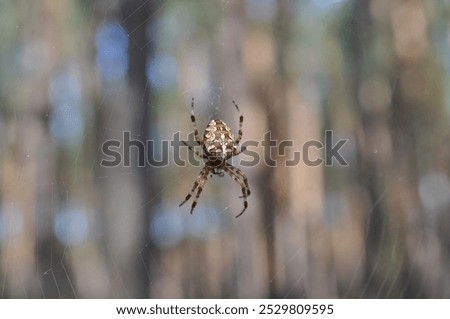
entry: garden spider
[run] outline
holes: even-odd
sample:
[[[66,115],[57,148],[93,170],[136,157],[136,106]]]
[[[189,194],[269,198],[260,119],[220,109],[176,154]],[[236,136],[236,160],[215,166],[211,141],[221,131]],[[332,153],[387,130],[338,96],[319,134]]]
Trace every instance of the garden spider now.
[[[203,153],[201,154],[195,150],[184,141],[181,142],[198,156],[205,160],[205,165],[199,174],[190,191],[183,202],[178,206],[182,206],[186,201],[190,199],[197,188],[197,193],[191,207],[190,213],[192,214],[205,184],[209,176],[216,175],[223,177],[225,172],[229,174],[241,187],[243,196],[239,197],[244,199],[244,208],[236,217],[236,218],[242,215],[248,206],[247,198],[250,194],[247,177],[241,170],[226,162],[230,158],[240,154],[245,149],[238,146],[242,136],[242,130],[243,116],[240,112],[238,105],[233,100],[233,103],[239,113],[239,129],[237,138],[234,137],[230,129],[224,121],[220,120],[211,120],[208,125],[205,131],[203,140],[200,138],[196,123],[196,119],[194,113],[194,98],[192,98],[191,109],[191,119],[194,130],[194,137],[198,145],[202,147]]]

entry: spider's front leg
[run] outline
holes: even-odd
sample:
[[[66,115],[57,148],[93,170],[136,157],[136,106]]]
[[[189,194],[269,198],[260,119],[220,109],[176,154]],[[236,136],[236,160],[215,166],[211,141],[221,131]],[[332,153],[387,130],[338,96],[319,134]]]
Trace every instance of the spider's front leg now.
[[[232,176],[234,180],[238,182],[241,186],[245,186],[243,188],[243,190],[246,189],[246,193],[248,197],[251,193],[248,182],[248,180],[244,172],[238,168],[231,165],[227,165],[228,171],[229,169],[230,176]],[[243,196],[239,196],[239,198],[243,198],[245,196],[241,195]],[[240,179],[241,177],[242,179],[242,180]]]
[[[205,166],[199,174],[191,190],[188,194],[185,199],[179,206],[180,207],[187,201],[191,198],[193,193],[197,189],[196,197],[195,198],[191,206],[190,214],[192,214],[195,207],[197,203],[198,198],[199,198],[202,191],[204,185],[207,180],[209,172],[208,168],[206,167]]]
[[[242,194],[241,198],[245,199],[244,200],[244,207],[242,211],[235,217],[237,218],[243,214],[247,208],[248,207],[248,203],[247,198],[250,194],[250,189],[249,189],[247,177],[245,175],[241,170],[233,166],[228,164],[229,165],[226,165],[224,169],[233,179],[235,181],[241,186]]]

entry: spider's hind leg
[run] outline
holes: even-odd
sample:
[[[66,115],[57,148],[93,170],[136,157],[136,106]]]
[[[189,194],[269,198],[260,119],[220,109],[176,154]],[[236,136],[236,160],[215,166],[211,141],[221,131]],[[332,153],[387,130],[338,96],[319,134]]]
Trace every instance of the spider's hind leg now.
[[[198,128],[197,130],[196,118],[194,112],[194,98],[192,98],[191,107],[191,120],[194,130],[194,135],[195,139],[198,144],[198,145],[202,145],[202,141],[199,135]]]
[[[236,139],[236,143],[239,143],[242,138],[243,132],[242,133],[243,116],[237,104],[236,104],[234,100],[232,101],[236,108],[239,113],[239,128],[238,135]]]

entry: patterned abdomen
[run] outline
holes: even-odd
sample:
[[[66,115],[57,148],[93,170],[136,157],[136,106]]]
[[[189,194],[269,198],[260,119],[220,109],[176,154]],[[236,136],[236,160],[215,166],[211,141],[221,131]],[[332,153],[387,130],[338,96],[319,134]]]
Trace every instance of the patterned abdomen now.
[[[205,131],[204,138],[204,147],[206,152],[208,156],[221,157],[219,158],[225,159],[229,158],[236,152],[235,139],[229,128],[226,123],[221,120],[212,120],[208,125]]]

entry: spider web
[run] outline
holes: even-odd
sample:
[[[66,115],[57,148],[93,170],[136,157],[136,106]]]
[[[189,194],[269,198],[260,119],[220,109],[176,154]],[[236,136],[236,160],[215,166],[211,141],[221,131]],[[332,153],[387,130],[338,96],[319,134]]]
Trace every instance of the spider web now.
[[[123,25],[147,9],[150,1],[145,1],[128,15],[120,18],[117,2],[84,2],[76,9],[82,18],[84,40],[96,48],[95,75],[101,83],[97,93],[86,92],[84,72],[76,58],[60,66],[50,80],[48,95],[52,108],[48,113],[49,133],[42,138],[42,143],[57,144],[56,151],[48,155],[49,162],[58,165],[53,156],[64,163],[54,174],[31,181],[36,191],[51,194],[38,200],[36,220],[32,228],[37,249],[30,255],[20,256],[13,241],[22,237],[27,221],[20,198],[4,198],[0,218],[0,236],[2,240],[1,297],[83,298],[88,297],[200,297],[263,298],[269,296],[272,288],[281,297],[396,297],[393,284],[402,277],[413,278],[414,270],[404,257],[397,257],[396,244],[402,237],[398,234],[388,236],[383,226],[378,237],[378,253],[371,269],[367,271],[364,239],[367,229],[374,227],[368,221],[360,228],[352,207],[352,197],[339,190],[321,190],[321,196],[307,190],[310,184],[319,189],[324,185],[307,179],[324,176],[304,169],[298,175],[307,180],[294,185],[304,191],[299,196],[288,180],[278,180],[276,184],[261,184],[261,173],[265,168],[263,163],[254,167],[241,167],[248,177],[252,195],[248,197],[249,208],[237,221],[234,216],[242,210],[241,188],[228,176],[209,178],[192,216],[188,214],[191,201],[178,208],[202,167],[176,167],[172,157],[168,166],[156,169],[98,169],[102,156],[100,145],[110,138],[117,138],[128,128],[132,137],[170,141],[177,130],[185,140],[192,131],[190,120],[190,100],[194,96],[198,129],[201,135],[210,119],[223,118],[236,133],[239,121],[231,100],[236,100],[244,114],[244,139],[260,140],[266,126],[276,131],[288,124],[281,120],[265,123],[261,113],[276,114],[279,109],[277,102],[263,110],[259,108],[250,88],[233,82],[233,72],[239,72],[239,67],[228,65],[218,67],[232,50],[236,36],[229,13],[243,10],[249,25],[265,40],[274,33],[276,1],[248,1],[241,8],[231,1],[177,3],[162,1],[147,18],[157,25],[143,24],[128,32]],[[339,1],[313,1],[307,5],[295,5],[293,37],[305,37],[310,47],[305,49],[306,57],[291,68],[305,71],[299,76],[297,96],[319,109],[310,111],[318,116],[322,113],[320,100],[329,89],[321,64],[327,58],[319,53],[328,31],[320,30],[314,42],[304,34],[316,32],[313,20],[318,17],[331,20],[339,11]],[[145,93],[135,94],[126,83],[128,46],[137,45],[133,35],[145,26],[153,30],[141,50],[155,44],[155,52],[147,61]],[[445,175],[433,171],[421,180],[419,194],[424,204],[434,213],[429,222],[438,223],[441,211],[448,206],[450,183]],[[118,118],[126,120],[131,109],[150,91],[156,97],[149,106],[157,117],[147,136],[142,136],[140,126],[117,126]],[[136,184],[141,175],[161,181],[146,201],[140,201]],[[266,196],[287,204],[284,212],[275,212],[272,224],[264,224],[263,215]],[[131,260],[137,260],[149,282],[147,295],[140,295],[133,283],[139,280],[127,277],[135,269]],[[151,216],[144,227],[149,237],[144,243],[132,239],[133,229],[143,223],[136,218],[143,213]],[[370,214],[387,201],[389,189],[382,188],[370,207],[358,209],[359,214]],[[439,252],[431,249],[417,253],[430,270],[442,271],[435,261]],[[356,137],[345,131],[341,136],[350,140],[346,155],[350,158],[350,169],[355,170]],[[275,229],[275,252],[269,257],[267,237],[270,227]],[[257,89],[263,90],[277,85],[275,77],[259,82]],[[417,296],[422,296],[430,288],[423,282],[417,286]],[[107,115],[100,124],[95,114],[100,112]],[[377,292],[368,289],[374,281],[379,282]],[[307,232],[326,235],[324,242]],[[207,31],[212,25],[216,25],[213,39]],[[379,277],[379,267],[386,267],[385,276]],[[275,269],[270,272],[270,257],[274,258]],[[320,198],[313,201],[299,199],[307,196]],[[433,243],[423,242],[423,247],[436,247]],[[235,76],[245,80],[245,70]],[[5,103],[6,93],[2,93],[0,104]],[[112,108],[111,103],[120,104],[122,109]],[[334,244],[338,240],[350,241],[342,245]],[[437,280],[430,273],[422,277]],[[116,215],[105,209],[115,207]],[[298,174],[294,167],[287,174]],[[311,131],[313,124],[303,123]],[[116,195],[121,202],[110,199]],[[233,158],[233,165],[240,166]]]

